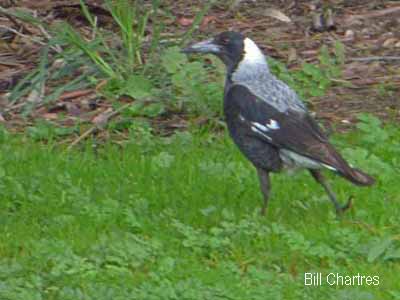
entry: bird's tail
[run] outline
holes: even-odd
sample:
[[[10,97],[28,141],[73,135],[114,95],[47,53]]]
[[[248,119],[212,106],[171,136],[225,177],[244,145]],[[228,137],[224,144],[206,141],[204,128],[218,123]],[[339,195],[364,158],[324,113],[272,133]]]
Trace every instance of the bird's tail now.
[[[339,172],[339,174],[350,181],[354,184],[360,186],[369,186],[374,184],[375,183],[375,179],[369,175],[358,169],[354,168],[352,168],[349,166],[345,171]]]
[[[371,176],[360,170],[349,165],[345,159],[329,144],[325,144],[327,147],[329,155],[326,163],[331,166],[334,167],[337,173],[354,184],[360,186],[369,186],[375,184],[375,179]]]

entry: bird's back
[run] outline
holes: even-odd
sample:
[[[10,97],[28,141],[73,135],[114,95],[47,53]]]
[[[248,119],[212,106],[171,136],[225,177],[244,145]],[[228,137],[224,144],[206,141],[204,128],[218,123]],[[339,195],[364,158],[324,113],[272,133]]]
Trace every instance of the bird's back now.
[[[290,109],[291,110],[307,112],[307,108],[295,92],[285,83],[277,78],[269,71],[268,67],[262,66],[247,66],[246,69],[240,70],[232,74],[232,82],[245,86],[255,95],[259,98],[265,101],[279,111],[284,112]]]

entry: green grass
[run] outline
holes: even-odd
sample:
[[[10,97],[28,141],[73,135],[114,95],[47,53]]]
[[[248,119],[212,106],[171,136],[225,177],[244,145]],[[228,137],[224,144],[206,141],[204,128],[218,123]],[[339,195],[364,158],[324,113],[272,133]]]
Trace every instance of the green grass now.
[[[371,171],[379,180],[374,188],[357,188],[336,177],[330,177],[338,196],[343,200],[350,195],[355,196],[355,207],[340,220],[336,219],[331,205],[320,187],[305,172],[290,176],[283,174],[272,176],[273,193],[267,217],[259,216],[261,198],[255,172],[226,136],[216,136],[206,133],[181,133],[170,138],[156,138],[152,143],[128,143],[123,147],[109,144],[94,153],[90,142],[78,151],[66,152],[54,146],[41,144],[24,137],[1,135],[0,168],[0,299],[8,300],[33,299],[147,299],[238,299],[400,299],[400,266],[399,217],[400,213],[399,160],[391,153],[397,149],[400,131],[396,126],[386,129],[385,147],[370,145],[361,150],[355,147],[365,140],[367,133],[355,133],[335,141],[342,149],[347,145],[353,147],[343,151],[354,161],[359,160],[360,167]],[[304,286],[304,272],[338,272],[344,275],[364,275],[379,276],[380,286]],[[368,151],[369,157],[363,160],[358,153]]]

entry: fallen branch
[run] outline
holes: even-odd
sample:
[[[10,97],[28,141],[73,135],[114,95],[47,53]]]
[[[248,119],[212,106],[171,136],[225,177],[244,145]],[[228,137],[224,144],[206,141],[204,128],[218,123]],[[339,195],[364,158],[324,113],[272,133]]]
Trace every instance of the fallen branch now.
[[[73,147],[79,143],[91,134],[96,130],[97,130],[97,126],[93,126],[86,131],[76,139],[68,146],[67,151],[70,151]]]
[[[41,45],[47,45],[40,39],[38,39],[30,35],[25,34],[19,31],[5,25],[0,25],[0,27],[5,29],[15,34],[28,39],[32,40],[32,41]],[[0,8],[0,13],[3,13],[15,26],[19,27],[24,31],[31,34],[33,33],[29,30],[28,30],[24,24],[19,24],[16,20],[14,15],[5,9],[1,7]],[[40,23],[36,23],[32,25],[37,26],[46,39],[50,40],[52,38],[51,36]],[[53,45],[55,46],[51,46],[51,47],[55,52],[60,53],[64,50],[58,45]]]
[[[20,32],[19,31],[5,25],[1,25],[0,23],[0,28],[3,28],[15,34],[25,38],[28,39],[32,40],[32,41],[41,45],[47,45],[43,41],[32,36],[24,34]]]
[[[384,9],[379,11],[375,11],[370,13],[359,15],[352,15],[346,18],[345,21],[348,22],[352,22],[359,19],[373,18],[377,17],[381,17],[386,15],[395,13],[400,12],[400,6],[394,6],[396,7],[392,7]]]
[[[360,57],[350,58],[347,60],[352,61],[364,62],[377,61],[389,61],[400,60],[400,56],[373,56],[369,57]]]
[[[60,101],[64,101],[66,100],[80,97],[89,95],[94,93],[94,91],[90,89],[87,89],[83,90],[79,90],[64,92],[61,96],[60,94],[59,99]]]
[[[29,29],[28,30],[24,24],[18,22],[15,17],[11,14],[8,14],[4,13],[7,19],[8,18],[16,27],[20,27],[22,30],[22,31],[27,33],[32,34],[32,33]]]

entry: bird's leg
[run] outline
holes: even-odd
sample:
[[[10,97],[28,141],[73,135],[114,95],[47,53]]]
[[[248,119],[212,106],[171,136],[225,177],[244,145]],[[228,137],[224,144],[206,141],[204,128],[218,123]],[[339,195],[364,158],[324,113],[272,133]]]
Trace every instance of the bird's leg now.
[[[324,188],[330,199],[334,205],[336,210],[336,212],[338,215],[344,212],[351,207],[352,203],[352,197],[350,197],[345,205],[341,205],[338,201],[335,194],[329,184],[325,179],[322,173],[318,170],[311,170],[312,169],[309,170],[314,179]]]
[[[260,188],[262,192],[264,200],[263,203],[261,210],[261,215],[265,215],[268,204],[270,187],[269,173],[263,169],[257,168],[258,175],[260,184]]]

